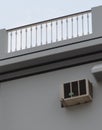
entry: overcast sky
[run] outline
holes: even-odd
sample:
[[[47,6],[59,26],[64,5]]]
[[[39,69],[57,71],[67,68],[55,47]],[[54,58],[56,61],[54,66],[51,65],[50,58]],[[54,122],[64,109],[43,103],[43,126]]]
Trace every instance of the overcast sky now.
[[[49,19],[57,17],[74,13],[91,9],[93,7],[97,6],[102,5],[102,0],[7,0],[2,0],[0,4],[0,29],[5,28],[7,28],[6,29],[15,27],[27,24],[34,23],[40,21]]]

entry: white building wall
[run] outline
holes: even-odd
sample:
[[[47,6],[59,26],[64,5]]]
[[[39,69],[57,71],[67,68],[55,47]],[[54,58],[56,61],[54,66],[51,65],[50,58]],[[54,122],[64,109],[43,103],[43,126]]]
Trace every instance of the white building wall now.
[[[1,130],[97,130],[95,129],[100,130],[102,129],[102,83],[97,82],[91,73],[91,69],[93,66],[102,62],[95,62],[97,63],[92,63],[74,67],[51,72],[38,75],[10,81],[2,83],[1,82],[0,91],[0,124]],[[61,108],[59,95],[60,87],[66,82],[75,80],[80,79],[84,79],[82,78],[87,78],[92,82],[93,86],[94,93],[93,98],[93,102],[85,104],[75,106],[67,108]]]

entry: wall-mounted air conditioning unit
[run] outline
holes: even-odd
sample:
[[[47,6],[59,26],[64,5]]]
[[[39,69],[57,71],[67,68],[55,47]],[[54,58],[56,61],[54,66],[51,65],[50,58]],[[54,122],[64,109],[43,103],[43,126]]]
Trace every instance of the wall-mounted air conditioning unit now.
[[[61,104],[62,107],[66,107],[78,104],[80,104],[92,101],[93,94],[93,90],[92,85],[89,80],[85,79],[80,80],[66,83],[64,83],[62,89]]]

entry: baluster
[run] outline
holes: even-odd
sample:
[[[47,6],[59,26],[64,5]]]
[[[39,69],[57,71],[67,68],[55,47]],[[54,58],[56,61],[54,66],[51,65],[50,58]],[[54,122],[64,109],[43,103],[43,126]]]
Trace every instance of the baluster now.
[[[12,52],[12,31],[10,34],[10,52]]]
[[[51,44],[53,40],[52,39],[53,39],[52,34],[52,20],[51,22]]]
[[[30,49],[32,46],[32,26],[30,29]]]
[[[68,17],[66,20],[66,39],[68,39]]]
[[[56,21],[56,43],[58,40],[58,21]]]
[[[76,17],[77,23],[77,38],[79,36],[79,32],[78,21],[78,16]]]
[[[63,40],[63,20],[61,20],[61,40]]]
[[[25,49],[27,49],[27,29],[26,27],[25,32],[26,33],[25,40]]]
[[[84,34],[84,16],[82,14],[82,37]]]
[[[48,42],[47,31],[48,26],[46,22],[46,45]]]
[[[36,27],[36,47],[37,45],[37,25]]]
[[[87,32],[89,35],[89,13],[87,13]]]
[[[20,50],[22,50],[22,30],[20,30]]]
[[[71,18],[72,30],[72,39],[73,37],[73,17]]]
[[[17,31],[16,29],[15,36],[15,51],[17,51]]]
[[[41,37],[41,46],[42,44],[42,23],[41,26],[41,35],[40,33]]]

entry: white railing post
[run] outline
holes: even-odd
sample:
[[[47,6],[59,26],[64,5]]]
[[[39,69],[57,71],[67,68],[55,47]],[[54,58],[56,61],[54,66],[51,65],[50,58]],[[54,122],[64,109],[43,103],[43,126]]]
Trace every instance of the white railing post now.
[[[3,30],[0,30],[0,59],[4,57],[3,56],[7,55],[8,51],[8,33],[5,29],[1,29]]]
[[[93,31],[93,35],[98,36],[102,36],[102,6],[100,6],[92,8],[92,25]]]

